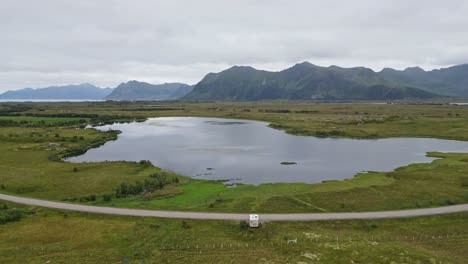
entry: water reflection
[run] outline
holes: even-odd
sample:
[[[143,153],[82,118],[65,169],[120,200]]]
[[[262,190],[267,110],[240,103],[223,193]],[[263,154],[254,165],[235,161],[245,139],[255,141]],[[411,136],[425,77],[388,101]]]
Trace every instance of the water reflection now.
[[[326,180],[339,180],[352,177],[356,173],[364,171],[390,171],[397,167],[417,162],[429,162],[433,159],[425,156],[427,151],[464,152],[468,151],[468,142],[420,138],[396,138],[373,140],[337,139],[297,136],[289,135],[281,131],[267,127],[267,123],[254,121],[211,118],[179,117],[166,117],[164,118],[153,118],[141,123],[116,124],[99,127],[100,130],[114,129],[121,130],[118,140],[107,143],[99,148],[90,150],[82,156],[70,158],[71,162],[114,161],[125,160],[132,161],[149,160],[157,166],[196,178],[221,180],[228,179],[234,182],[254,184],[280,182],[301,182],[314,183]],[[281,165],[285,161],[298,163],[294,165]]]

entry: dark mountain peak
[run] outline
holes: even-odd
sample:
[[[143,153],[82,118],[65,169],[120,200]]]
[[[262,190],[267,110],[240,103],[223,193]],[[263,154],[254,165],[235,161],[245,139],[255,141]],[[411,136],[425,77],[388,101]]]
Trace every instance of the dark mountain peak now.
[[[295,66],[299,66],[310,67],[319,67],[307,61],[304,61],[296,64],[295,65]]]
[[[153,85],[148,83],[135,80],[131,80],[129,81],[120,83],[116,88],[123,87],[131,87],[144,86]]]
[[[125,83],[128,84],[141,84],[146,82],[143,82],[135,80],[131,80]]]
[[[318,66],[317,66],[306,61],[305,62],[299,63],[296,64],[289,68],[280,71],[281,73],[292,74],[303,74],[313,72],[317,70],[324,69],[326,69]]]
[[[223,71],[224,72],[242,72],[257,71],[256,69],[250,66],[241,66],[235,65]]]
[[[304,62],[298,63],[288,69],[296,69],[294,68],[306,69],[317,68],[320,66],[317,66],[309,62],[305,61]]]
[[[174,100],[186,95],[192,90],[192,86],[186,84],[180,83],[175,83],[153,84],[142,82],[135,80],[131,80],[125,83],[122,83],[115,88],[113,92],[106,97],[106,99],[111,100]]]
[[[345,69],[336,65],[331,65],[327,68],[330,69]]]
[[[398,72],[398,71],[392,68],[390,68],[386,67],[382,69],[379,73],[385,73],[383,74],[388,73],[393,73]]]
[[[409,73],[425,73],[425,70],[421,68],[418,66],[414,67],[409,67],[402,71]]]

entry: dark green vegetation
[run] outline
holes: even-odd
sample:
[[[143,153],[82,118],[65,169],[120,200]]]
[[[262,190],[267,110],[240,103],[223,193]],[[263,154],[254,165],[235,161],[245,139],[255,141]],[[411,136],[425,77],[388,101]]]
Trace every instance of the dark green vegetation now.
[[[368,138],[404,136],[409,137],[420,136],[468,140],[468,107],[441,105],[399,105],[278,103],[206,103],[156,102],[124,103],[101,102],[97,103],[16,103],[0,104],[1,120],[14,121],[0,127],[0,192],[39,198],[101,205],[216,212],[302,212],[363,211],[427,207],[463,203],[468,200],[468,154],[429,153],[439,159],[429,164],[414,164],[389,172],[360,173],[350,180],[325,182],[320,184],[264,184],[259,186],[245,185],[229,188],[218,182],[193,180],[158,169],[148,162],[65,163],[60,158],[77,154],[116,138],[117,132],[101,132],[91,129],[81,129],[88,123],[131,121],[160,116],[207,116],[262,120],[271,122],[273,126],[294,134]],[[267,223],[253,230],[238,222],[222,221],[201,221],[123,217],[83,214],[23,206],[0,202],[0,262],[11,263],[117,263],[128,258],[131,263],[249,263],[299,263],[392,263],[466,263],[468,214],[461,214],[397,220],[339,221],[288,223]],[[287,240],[298,238],[298,244],[287,245]]]
[[[165,187],[172,184],[176,184],[180,182],[179,178],[176,176],[168,177],[166,172],[162,171],[163,172],[159,171],[152,174],[142,182],[137,180],[134,184],[130,184],[126,182],[121,183],[116,189],[115,194],[116,198],[122,198],[127,197],[133,195],[144,195],[151,194],[155,192],[164,190]]]
[[[192,86],[186,84],[178,83],[168,83],[156,85],[143,82],[134,81],[130,81],[126,83],[122,83],[113,90],[105,99],[110,100],[139,100],[143,101],[148,100],[173,100],[178,99],[188,94],[192,90]]]
[[[4,204],[0,205],[0,225],[3,224],[5,224],[9,222],[20,221],[24,214],[24,211],[20,209],[13,208],[9,208],[7,204]]]
[[[344,221],[271,223],[263,223],[259,229],[250,229],[236,221],[203,221],[124,217],[84,214],[20,206],[19,210],[26,212],[21,220],[0,225],[0,263],[97,263],[119,263],[123,260],[129,260],[129,263],[326,263],[466,263],[466,249],[468,245],[468,214],[462,214],[395,220]],[[297,239],[297,244],[287,244],[288,239]],[[16,206],[9,203],[8,207]]]
[[[236,66],[219,73],[211,73],[205,76],[184,99],[189,100],[214,100],[247,101],[285,99],[286,100],[389,100],[409,98],[432,98],[437,96],[433,93],[415,88],[401,81],[396,82],[385,79],[382,75],[367,68],[360,67],[354,68],[341,68],[336,66],[326,67],[321,67],[305,62],[279,72],[272,72],[255,69],[251,67],[240,67]]]
[[[90,84],[81,84],[79,85],[53,86],[44,88],[40,88],[36,89],[28,88],[23,89],[14,91],[8,91],[0,95],[0,99],[83,99],[100,100],[107,96],[113,90],[109,88],[103,89]]]

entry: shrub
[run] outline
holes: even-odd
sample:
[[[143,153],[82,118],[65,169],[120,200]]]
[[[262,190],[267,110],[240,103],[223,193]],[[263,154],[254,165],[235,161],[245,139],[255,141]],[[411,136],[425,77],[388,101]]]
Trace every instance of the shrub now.
[[[169,178],[165,172],[157,172],[150,175],[149,174],[149,178],[145,179],[143,182],[137,181],[133,184],[131,184],[124,182],[122,183],[116,188],[115,193],[116,197],[121,198],[126,197],[130,195],[138,195],[147,192],[151,192],[162,189],[167,185],[173,183],[179,183],[179,179],[177,177],[173,177]],[[145,164],[146,160],[143,164]]]
[[[240,221],[239,225],[240,229],[244,230],[249,228],[249,226],[247,222],[245,221]]]
[[[108,202],[112,201],[112,195],[110,194],[104,194],[103,196],[103,200],[106,202]]]
[[[152,163],[148,160],[142,160],[138,163],[140,164],[146,166],[144,167],[148,166],[152,166]]]
[[[371,231],[379,227],[378,226],[376,223],[366,223],[365,225],[364,223],[363,229],[366,231]]]
[[[182,220],[181,224],[182,228],[187,229],[191,228],[189,224],[186,222],[188,221]]]
[[[457,204],[457,201],[449,198],[442,198],[439,202],[440,205],[452,205]]]
[[[5,224],[9,222],[19,221],[23,216],[23,212],[19,210],[15,209],[6,209],[0,211],[0,224]]]

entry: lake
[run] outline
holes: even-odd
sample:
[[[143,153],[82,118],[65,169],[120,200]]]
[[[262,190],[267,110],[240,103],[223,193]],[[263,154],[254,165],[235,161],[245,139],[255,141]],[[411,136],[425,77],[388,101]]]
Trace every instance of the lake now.
[[[289,135],[282,131],[267,127],[268,123],[255,121],[212,118],[182,117],[149,118],[146,122],[105,125],[95,128],[104,131],[111,129],[122,131],[117,140],[108,142],[99,148],[89,150],[83,155],[66,159],[71,162],[119,161],[132,161],[149,160],[156,166],[197,179],[226,180],[230,183],[256,184],[282,182],[296,182],[315,183],[327,180],[341,180],[353,177],[357,172],[374,171],[390,171],[398,167],[414,163],[429,162],[434,159],[425,156],[427,151],[456,152],[468,152],[468,142],[423,138],[393,138],[372,140],[366,139],[336,139]],[[296,162],[291,165],[282,165],[281,162]]]

